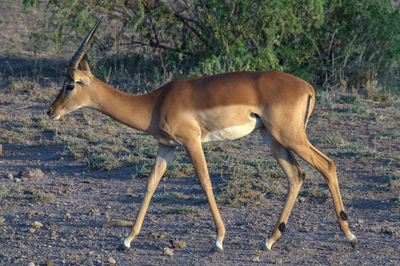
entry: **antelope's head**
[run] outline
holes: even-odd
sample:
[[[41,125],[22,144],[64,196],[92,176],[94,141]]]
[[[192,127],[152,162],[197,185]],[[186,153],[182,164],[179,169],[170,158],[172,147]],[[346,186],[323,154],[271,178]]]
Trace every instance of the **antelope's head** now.
[[[92,82],[94,77],[91,72],[89,67],[86,53],[93,38],[95,32],[100,22],[100,19],[91,29],[83,42],[67,65],[67,69],[61,90],[47,112],[48,116],[52,119],[57,120],[63,116],[81,107],[86,106],[90,103],[90,91]]]

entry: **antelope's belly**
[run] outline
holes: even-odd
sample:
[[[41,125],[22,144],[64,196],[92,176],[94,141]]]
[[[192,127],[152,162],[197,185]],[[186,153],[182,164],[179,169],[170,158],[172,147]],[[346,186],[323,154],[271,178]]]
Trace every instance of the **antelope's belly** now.
[[[261,120],[255,115],[250,115],[246,121],[240,121],[245,122],[238,125],[226,127],[224,128],[210,131],[202,137],[202,142],[216,141],[231,140],[237,139],[247,135],[256,130],[262,126]]]

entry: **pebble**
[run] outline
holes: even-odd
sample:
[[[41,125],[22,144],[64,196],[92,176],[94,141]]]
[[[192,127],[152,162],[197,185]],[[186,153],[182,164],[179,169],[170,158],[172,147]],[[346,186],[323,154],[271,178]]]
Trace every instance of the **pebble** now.
[[[7,176],[8,179],[13,180],[14,178],[13,174],[11,173],[10,172]]]
[[[260,257],[258,256],[254,257],[253,258],[253,262],[260,262]]]
[[[174,250],[167,247],[166,246],[163,250],[163,255],[166,256],[173,256],[174,254]]]
[[[0,225],[1,225],[5,222],[5,218],[1,216],[0,217]]]
[[[41,179],[45,177],[44,173],[39,169],[31,169],[27,168],[24,172],[21,173],[21,176],[25,178],[34,179]]]
[[[3,151],[1,143],[0,146],[0,155],[3,155]]]
[[[35,221],[31,224],[35,227],[38,228],[44,227],[43,226],[43,224],[41,222]]]
[[[52,261],[47,261],[46,264],[46,266],[56,266],[56,264]]]
[[[306,199],[305,197],[300,197],[302,196],[298,197],[298,202],[303,203],[307,200]]]
[[[32,262],[31,262],[27,265],[30,266],[34,266],[36,265]]]
[[[148,233],[147,236],[155,238],[157,237],[157,234],[154,232],[152,231]]]
[[[86,266],[94,266],[94,264],[90,259],[86,259],[79,265]],[[101,265],[104,264],[100,262],[97,264]]]
[[[64,216],[64,219],[70,219],[71,218],[71,214],[70,213],[66,213]]]
[[[397,236],[398,234],[393,228],[387,225],[381,227],[381,232],[387,234],[389,234]]]
[[[99,209],[93,209],[91,210],[90,210],[89,214],[92,216],[100,216],[101,214]]]
[[[111,257],[108,259],[108,263],[113,264],[117,263],[116,262],[116,260]]]
[[[173,248],[179,250],[187,249],[187,243],[184,241],[175,240],[171,239],[170,242]]]

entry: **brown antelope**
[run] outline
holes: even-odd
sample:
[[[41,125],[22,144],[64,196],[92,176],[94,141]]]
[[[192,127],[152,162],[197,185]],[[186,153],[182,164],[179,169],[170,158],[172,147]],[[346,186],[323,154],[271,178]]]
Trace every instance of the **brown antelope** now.
[[[192,77],[175,80],[152,92],[144,95],[131,95],[118,91],[99,80],[91,73],[86,56],[89,45],[98,26],[99,21],[93,27],[67,66],[67,73],[62,88],[54,102],[48,110],[49,117],[56,120],[68,113],[81,107],[87,106],[95,109],[130,127],[149,133],[158,141],[158,153],[151,173],[148,180],[146,192],[135,222],[130,232],[118,248],[124,250],[129,249],[132,241],[139,233],[152,196],[171,158],[176,146],[182,145],[193,163],[199,182],[206,195],[216,228],[217,235],[214,250],[222,252],[225,229],[215,200],[202,146],[202,142],[229,140],[237,139],[259,129],[265,142],[270,148],[273,155],[281,166],[288,180],[288,191],[285,204],[271,236],[265,243],[265,248],[270,250],[273,243],[278,240],[285,229],[287,221],[297,196],[305,178],[304,172],[296,160],[294,153],[317,169],[325,178],[332,196],[338,222],[341,229],[354,248],[358,239],[349,231],[348,220],[342,201],[334,162],[310,144],[306,136],[306,126],[315,104],[315,92],[312,86],[300,78],[281,72],[236,72],[204,77]]]

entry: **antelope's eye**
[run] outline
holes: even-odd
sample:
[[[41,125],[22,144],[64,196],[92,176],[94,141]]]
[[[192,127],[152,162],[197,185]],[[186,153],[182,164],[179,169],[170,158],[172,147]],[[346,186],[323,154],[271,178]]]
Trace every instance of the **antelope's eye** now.
[[[65,88],[66,88],[66,90],[70,91],[74,89],[74,86],[70,84],[67,84]]]

